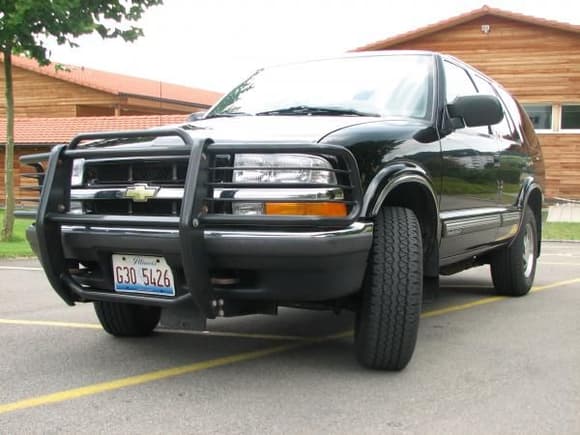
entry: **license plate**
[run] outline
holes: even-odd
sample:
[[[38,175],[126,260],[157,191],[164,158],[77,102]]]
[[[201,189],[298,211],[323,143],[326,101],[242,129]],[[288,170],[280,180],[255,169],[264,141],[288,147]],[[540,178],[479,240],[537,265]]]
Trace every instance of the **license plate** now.
[[[137,255],[117,254],[112,254],[112,260],[115,291],[122,292],[141,293],[168,296],[175,296],[174,279],[171,269],[163,257]]]

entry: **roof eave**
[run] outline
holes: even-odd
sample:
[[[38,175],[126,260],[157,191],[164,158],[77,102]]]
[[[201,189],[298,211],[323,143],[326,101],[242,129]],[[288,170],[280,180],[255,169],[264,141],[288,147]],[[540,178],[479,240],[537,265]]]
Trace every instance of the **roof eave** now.
[[[374,42],[349,51],[354,52],[380,50],[384,50],[396,45],[430,35],[439,31],[463,24],[488,15],[508,19],[538,26],[546,27],[558,30],[576,33],[580,33],[580,26],[576,25],[539,18],[511,12],[487,6],[466,13],[398,35],[380,41]]]

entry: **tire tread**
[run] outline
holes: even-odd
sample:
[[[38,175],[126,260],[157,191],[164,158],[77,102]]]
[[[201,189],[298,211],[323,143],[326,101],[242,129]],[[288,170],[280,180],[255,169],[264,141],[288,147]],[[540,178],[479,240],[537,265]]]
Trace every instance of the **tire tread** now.
[[[505,247],[494,253],[490,265],[492,280],[496,291],[500,294],[508,296],[522,296],[528,293],[532,285],[535,273],[535,263],[533,270],[529,279],[524,276],[522,258],[524,229],[527,224],[531,223],[534,230],[534,244],[537,244],[537,237],[536,222],[534,214],[530,208],[525,207],[521,230],[516,236],[511,245]],[[534,263],[536,260],[538,247],[534,246]]]
[[[407,365],[413,353],[417,336],[422,296],[422,249],[420,225],[411,210],[395,207],[389,207],[380,212],[375,223],[374,241],[365,282],[357,330],[356,346],[358,359],[364,365],[372,368],[392,370],[400,370]]]
[[[151,307],[113,302],[97,301],[94,304],[95,311],[100,322],[104,330],[110,334],[119,337],[138,337],[147,336],[151,334],[159,322],[161,311],[160,307]]]

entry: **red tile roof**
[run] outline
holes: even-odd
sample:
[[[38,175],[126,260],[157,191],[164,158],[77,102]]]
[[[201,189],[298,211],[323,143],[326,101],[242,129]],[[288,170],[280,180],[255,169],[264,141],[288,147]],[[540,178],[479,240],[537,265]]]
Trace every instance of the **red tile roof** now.
[[[484,5],[483,7],[451,18],[392,37],[365,45],[350,51],[366,51],[387,49],[400,43],[406,42],[461,24],[465,23],[484,16],[492,16],[509,19],[534,25],[541,26],[574,33],[580,33],[580,25],[577,25],[539,18],[495,8]]]
[[[217,92],[146,79],[134,77],[97,70],[71,65],[63,65],[65,70],[55,68],[56,63],[46,66],[40,66],[35,60],[20,56],[12,56],[13,66],[86,87],[116,95],[135,95],[159,99],[191,103],[196,103],[203,106],[211,106],[223,95]],[[0,61],[4,61],[1,56]]]
[[[184,123],[188,115],[150,115],[146,116],[95,117],[40,118],[16,118],[15,123],[15,144],[20,145],[51,145],[69,142],[76,134],[91,132],[102,132],[124,130],[133,130],[144,129],[164,125]],[[0,118],[0,144],[4,145],[6,141],[6,118]]]

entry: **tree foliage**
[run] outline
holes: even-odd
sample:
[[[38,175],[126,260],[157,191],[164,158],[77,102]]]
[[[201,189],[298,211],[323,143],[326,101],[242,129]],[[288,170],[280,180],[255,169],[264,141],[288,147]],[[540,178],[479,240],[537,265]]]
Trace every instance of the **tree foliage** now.
[[[24,54],[37,60],[42,64],[50,63],[45,41],[52,36],[57,43],[76,46],[75,39],[79,36],[95,32],[104,38],[121,38],[128,42],[133,41],[143,34],[142,29],[129,23],[138,21],[148,7],[161,4],[163,0],[0,0],[0,46],[3,52],[7,47],[14,53]]]
[[[6,241],[12,237],[14,194],[12,181],[14,164],[13,159],[14,146],[13,139],[14,113],[12,89],[12,75],[10,57],[14,54],[22,54],[36,60],[43,65],[50,64],[50,54],[46,46],[46,41],[52,38],[59,44],[77,46],[75,39],[82,35],[96,33],[105,38],[121,38],[126,41],[131,42],[143,35],[142,29],[133,25],[149,7],[162,4],[162,0],[0,0],[0,48],[4,62],[7,130],[5,161],[6,211],[1,238]]]

